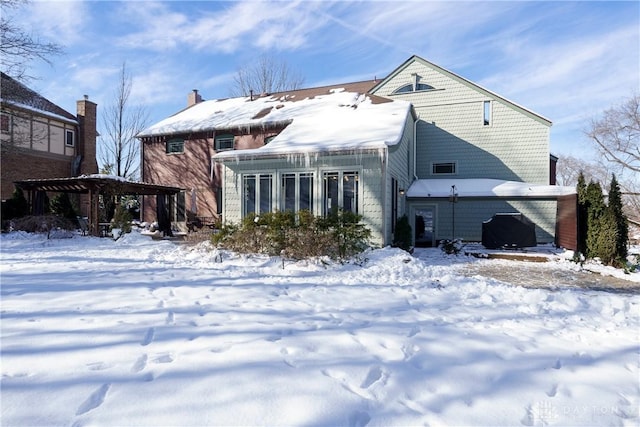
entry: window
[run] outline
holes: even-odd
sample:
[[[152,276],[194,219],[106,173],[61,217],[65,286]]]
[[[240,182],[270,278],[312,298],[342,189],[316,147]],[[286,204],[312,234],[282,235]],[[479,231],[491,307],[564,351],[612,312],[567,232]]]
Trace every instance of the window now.
[[[297,212],[301,210],[308,210],[313,212],[313,173],[288,173],[282,175],[281,202],[281,210]]]
[[[323,200],[323,213],[326,215],[339,209],[358,213],[359,181],[358,172],[325,172],[323,176],[324,191]]]
[[[391,205],[391,229],[392,233],[395,233],[396,222],[398,217],[398,197],[399,189],[398,182],[395,178],[391,178],[391,198],[392,196]]]
[[[264,145],[266,145],[270,143],[277,135],[270,135],[272,136],[265,137],[264,141]]]
[[[182,139],[175,138],[167,141],[166,146],[166,153],[170,154],[171,153],[183,153],[184,151],[184,140]]]
[[[489,101],[484,101],[483,104],[483,122],[484,126],[487,126],[491,124],[491,102]]]
[[[456,162],[443,162],[441,163],[432,163],[432,175],[445,174],[449,174],[449,175],[457,173],[457,167]]]
[[[186,216],[185,214],[186,196],[185,191],[180,191],[180,192],[176,194],[176,211],[175,220],[178,222],[185,221]]]
[[[1,132],[4,133],[10,133],[10,116],[7,114],[2,113],[0,117],[1,117]]]
[[[233,150],[234,148],[234,135],[230,134],[215,135],[215,145],[214,147],[216,151],[220,151]]]
[[[421,77],[415,73],[412,74],[413,82],[402,86],[393,91],[393,94],[408,93],[422,91],[431,90],[436,89],[432,86],[424,83],[420,83],[419,81]]]
[[[74,137],[75,135],[73,130],[65,130],[65,145],[69,147],[73,147],[75,145],[74,141]]]
[[[272,211],[272,194],[273,190],[272,181],[272,175],[266,174],[254,175],[243,175],[243,188],[244,192],[243,209],[243,216],[253,213],[259,214]]]

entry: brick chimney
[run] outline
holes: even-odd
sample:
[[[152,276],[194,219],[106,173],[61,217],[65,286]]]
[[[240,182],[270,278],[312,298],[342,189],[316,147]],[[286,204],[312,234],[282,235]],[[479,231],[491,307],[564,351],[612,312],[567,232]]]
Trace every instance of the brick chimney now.
[[[194,89],[188,94],[187,107],[190,107],[198,103],[202,102],[202,98],[199,93],[197,89]]]
[[[84,95],[84,99],[77,101],[77,117],[79,124],[78,147],[78,154],[81,158],[80,174],[94,174],[98,173],[98,167],[96,157],[97,145],[96,141],[98,136],[96,119],[97,105],[89,100],[87,95]]]

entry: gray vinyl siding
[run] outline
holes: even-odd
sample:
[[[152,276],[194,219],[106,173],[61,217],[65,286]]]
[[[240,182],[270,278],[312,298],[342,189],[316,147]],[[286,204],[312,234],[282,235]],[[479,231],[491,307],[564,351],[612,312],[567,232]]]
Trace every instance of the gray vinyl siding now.
[[[417,129],[417,174],[419,178],[440,178],[431,174],[431,162],[457,161],[457,178],[492,178],[544,184],[549,184],[549,122],[486,91],[444,73],[416,60],[376,90],[375,94],[412,102],[420,120]],[[434,86],[434,90],[392,95],[395,89],[414,80],[413,73],[421,76],[420,82]],[[483,125],[484,101],[491,101],[491,125]]]
[[[388,148],[387,169],[385,175],[385,189],[384,206],[386,206],[384,229],[385,240],[384,244],[389,244],[393,241],[392,224],[397,220],[392,215],[392,199],[393,195],[392,178],[395,178],[398,182],[398,189],[402,189],[407,190],[413,180],[413,142],[414,122],[411,116],[406,123],[400,143]],[[398,217],[401,217],[406,211],[404,195],[398,195]]]
[[[556,212],[557,202],[553,200],[531,199],[516,199],[510,200],[494,198],[490,199],[459,199],[455,206],[455,238],[460,238],[466,242],[482,242],[482,222],[489,220],[495,213],[521,213],[533,222],[536,226],[536,236],[538,243],[553,243],[555,234]],[[437,205],[435,223],[435,240],[451,239],[453,235],[453,204],[447,200],[441,199],[415,199],[409,201],[409,207],[416,207],[430,205]]]
[[[381,174],[383,157],[384,159],[386,149],[379,152],[374,152],[333,155],[289,156],[285,158],[247,160],[238,162],[230,161],[224,163],[224,183],[223,190],[224,210],[223,214],[226,222],[233,223],[239,223],[242,219],[242,174],[253,174],[272,173],[274,177],[274,184],[275,192],[273,196],[275,201],[274,210],[278,209],[280,197],[280,177],[282,173],[295,172],[314,172],[314,213],[319,216],[322,212],[322,192],[323,188],[322,173],[332,171],[357,171],[359,175],[359,212],[363,217],[363,222],[372,232],[371,243],[378,246],[384,245],[385,241],[384,231],[383,190],[384,174]]]

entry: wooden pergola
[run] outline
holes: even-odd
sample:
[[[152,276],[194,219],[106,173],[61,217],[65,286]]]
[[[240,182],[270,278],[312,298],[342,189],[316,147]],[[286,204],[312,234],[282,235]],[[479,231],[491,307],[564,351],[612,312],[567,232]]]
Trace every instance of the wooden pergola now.
[[[29,192],[29,199],[32,205],[32,213],[38,214],[37,200],[41,198],[38,196],[48,192],[84,194],[89,194],[89,213],[88,217],[89,235],[100,236],[99,221],[99,194],[126,195],[155,195],[159,198],[180,193],[181,188],[141,182],[132,182],[120,177],[105,175],[84,176],[65,178],[31,179],[15,181],[15,185],[25,191]],[[167,206],[164,202],[156,206]]]

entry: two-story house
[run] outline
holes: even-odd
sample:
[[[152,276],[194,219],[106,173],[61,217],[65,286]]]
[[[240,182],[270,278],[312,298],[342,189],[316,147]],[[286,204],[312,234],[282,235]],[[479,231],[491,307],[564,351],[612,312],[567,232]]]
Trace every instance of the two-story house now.
[[[139,135],[143,143],[143,177],[145,181],[174,185],[186,189],[175,202],[175,221],[184,221],[188,214],[220,216],[226,221],[238,222],[247,214],[267,211],[308,209],[320,216],[335,208],[351,210],[362,215],[364,223],[373,231],[373,243],[383,246],[392,242],[396,220],[406,213],[416,233],[416,244],[428,246],[452,237],[481,241],[482,223],[497,213],[521,213],[536,223],[537,242],[554,242],[558,199],[567,189],[551,185],[549,142],[550,121],[424,59],[413,56],[382,80],[222,100],[202,101],[196,91],[190,96],[195,102],[186,109],[150,127]]]
[[[3,201],[10,198],[15,188],[14,182],[19,180],[70,177],[86,174],[94,174],[98,172],[96,157],[96,115],[97,105],[85,98],[77,102],[77,115],[73,115],[4,73],[1,73],[0,115],[1,167],[0,197]],[[79,206],[82,215],[88,215],[89,207],[86,199]]]

